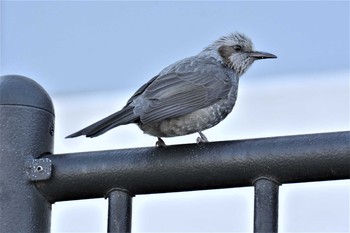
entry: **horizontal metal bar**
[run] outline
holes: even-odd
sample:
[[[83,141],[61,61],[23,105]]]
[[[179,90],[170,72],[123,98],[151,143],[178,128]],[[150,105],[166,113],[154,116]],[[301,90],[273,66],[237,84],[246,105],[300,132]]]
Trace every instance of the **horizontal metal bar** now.
[[[37,182],[37,186],[50,202],[79,199],[103,197],[110,189],[117,188],[127,190],[134,195],[143,194],[198,190],[247,186],[251,186],[256,178],[264,176],[275,180],[282,184],[286,183],[346,179],[350,178],[349,170],[350,160],[350,132],[334,132],[326,133],[231,141],[169,146],[160,149],[154,147],[66,154],[46,155],[52,162],[53,166],[51,180]]]

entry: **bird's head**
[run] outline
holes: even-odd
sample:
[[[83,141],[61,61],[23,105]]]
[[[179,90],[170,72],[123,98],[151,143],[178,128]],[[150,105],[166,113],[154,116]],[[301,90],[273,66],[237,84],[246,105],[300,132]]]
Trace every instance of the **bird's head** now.
[[[278,57],[273,54],[264,52],[256,51],[254,50],[252,41],[248,37],[243,34],[239,33],[233,33],[226,36],[220,38],[203,50],[200,54],[201,55],[213,57],[218,60],[224,65],[230,68],[235,70],[238,76],[241,76],[249,67],[255,60],[261,59],[274,58]]]

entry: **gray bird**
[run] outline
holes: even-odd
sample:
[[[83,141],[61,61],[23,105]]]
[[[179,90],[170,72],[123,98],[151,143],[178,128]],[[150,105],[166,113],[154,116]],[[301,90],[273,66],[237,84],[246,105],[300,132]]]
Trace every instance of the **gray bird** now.
[[[115,127],[132,123],[136,123],[143,132],[158,138],[156,146],[165,146],[164,141],[160,138],[186,135],[198,132],[200,136],[196,143],[208,141],[202,131],[217,125],[232,111],[236,101],[239,79],[256,59],[277,58],[274,54],[264,52],[254,51],[252,41],[242,33],[233,33],[218,39],[195,56],[186,58],[172,64],[164,69],[160,73],[138,89],[121,110],[67,137],[71,138],[83,135],[87,137],[96,137]]]

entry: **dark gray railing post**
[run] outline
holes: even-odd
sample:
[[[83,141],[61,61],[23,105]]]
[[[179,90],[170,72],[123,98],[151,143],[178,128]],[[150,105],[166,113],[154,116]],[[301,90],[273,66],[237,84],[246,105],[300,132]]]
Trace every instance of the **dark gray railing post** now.
[[[0,226],[1,232],[26,232],[31,233],[46,232],[50,232],[51,214],[51,205],[38,191],[35,186],[31,181],[47,179],[49,177],[51,168],[49,159],[38,160],[38,157],[43,154],[52,153],[53,145],[54,112],[51,100],[43,88],[33,81],[24,77],[14,75],[0,76]]]
[[[125,190],[113,189],[107,195],[109,203],[108,208],[108,233],[120,233],[131,232],[132,204],[132,195]]]
[[[254,183],[255,196],[254,203],[254,233],[274,233],[278,232],[278,198],[279,184],[275,181],[266,177],[262,177],[255,180]]]

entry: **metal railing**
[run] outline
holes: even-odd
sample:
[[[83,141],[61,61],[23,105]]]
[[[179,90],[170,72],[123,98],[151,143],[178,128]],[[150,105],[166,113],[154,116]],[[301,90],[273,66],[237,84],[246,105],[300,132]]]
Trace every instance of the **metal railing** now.
[[[338,132],[230,141],[214,142],[199,145],[195,144],[168,146],[164,148],[153,147],[63,154],[53,154],[54,120],[54,110],[50,97],[38,84],[27,78],[13,75],[0,77],[0,224],[0,228],[4,232],[50,232],[51,204],[60,201],[105,197],[109,199],[108,212],[108,232],[131,232],[131,220],[132,196],[140,194],[145,194],[251,186],[255,187],[254,214],[254,232],[278,232],[278,185],[289,183],[346,179],[350,179],[350,132]]]

